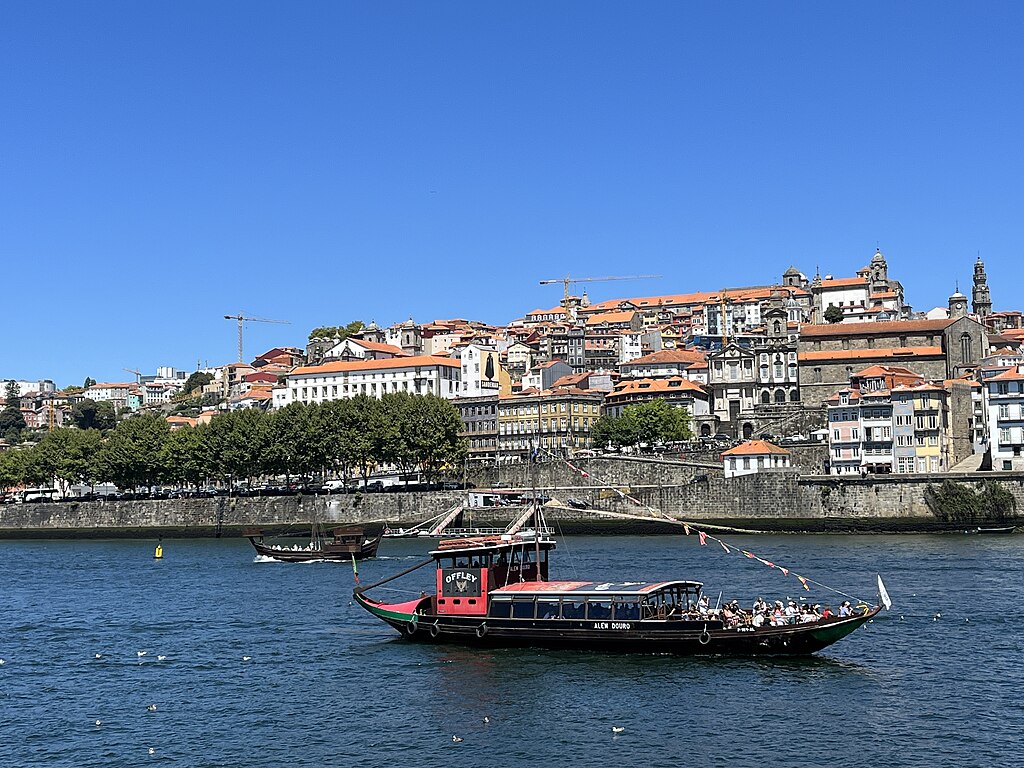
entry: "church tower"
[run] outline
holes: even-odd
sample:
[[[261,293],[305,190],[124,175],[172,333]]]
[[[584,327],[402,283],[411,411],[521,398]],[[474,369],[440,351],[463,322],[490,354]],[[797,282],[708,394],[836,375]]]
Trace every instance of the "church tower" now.
[[[974,266],[973,289],[972,293],[974,314],[982,319],[988,316],[992,313],[992,303],[984,265],[979,256]]]
[[[884,256],[877,247],[876,252],[872,258],[869,266],[870,274],[870,292],[873,294],[879,292],[885,291],[889,289],[889,283],[887,271],[887,263]]]
[[[948,306],[949,318],[954,319],[967,316],[967,305],[968,301],[966,296],[959,291],[958,286],[954,293],[949,297]]]

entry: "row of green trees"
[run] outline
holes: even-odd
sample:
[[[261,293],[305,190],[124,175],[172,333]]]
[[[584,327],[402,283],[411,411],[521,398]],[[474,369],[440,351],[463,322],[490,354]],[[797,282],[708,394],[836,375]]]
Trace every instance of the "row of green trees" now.
[[[270,413],[252,408],[218,415],[207,424],[171,431],[163,417],[143,413],[124,420],[105,435],[98,430],[58,429],[49,433],[33,448],[0,453],[0,487],[47,485],[55,477],[63,492],[72,484],[112,483],[123,489],[137,489],[163,484],[199,486],[212,481],[224,483],[252,482],[264,476],[322,476],[334,472],[344,477],[367,476],[379,465],[393,465],[404,471],[421,471],[432,481],[444,468],[461,466],[466,451],[458,413],[452,404],[436,396],[387,393],[381,400],[363,396],[308,406],[296,403]]]
[[[609,445],[620,447],[681,441],[693,438],[689,411],[683,407],[673,407],[661,398],[625,407],[619,417],[603,416],[594,423],[591,432],[592,444],[596,447],[605,447]]]

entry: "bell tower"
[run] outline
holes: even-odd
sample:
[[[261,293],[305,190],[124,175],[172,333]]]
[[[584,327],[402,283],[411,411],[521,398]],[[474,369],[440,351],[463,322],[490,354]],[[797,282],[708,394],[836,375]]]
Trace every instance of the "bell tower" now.
[[[992,303],[984,264],[979,255],[974,265],[973,288],[972,293],[974,314],[983,319],[992,313]]]

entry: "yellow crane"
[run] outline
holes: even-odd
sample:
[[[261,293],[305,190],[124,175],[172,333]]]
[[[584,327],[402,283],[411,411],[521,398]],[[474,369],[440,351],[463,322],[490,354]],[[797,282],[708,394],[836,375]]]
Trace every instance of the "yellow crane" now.
[[[224,319],[234,320],[237,321],[237,334],[238,362],[244,362],[243,357],[243,324],[246,322],[256,322],[282,324],[290,324],[290,321],[282,320],[276,320],[245,316],[241,313],[234,315],[224,315]]]
[[[564,292],[563,301],[567,300],[570,295],[570,284],[597,282],[648,279],[657,279],[663,277],[659,275],[610,276],[606,277],[592,277],[572,278],[569,274],[565,278],[549,279],[539,281],[540,285],[546,285],[562,283],[564,287]]]

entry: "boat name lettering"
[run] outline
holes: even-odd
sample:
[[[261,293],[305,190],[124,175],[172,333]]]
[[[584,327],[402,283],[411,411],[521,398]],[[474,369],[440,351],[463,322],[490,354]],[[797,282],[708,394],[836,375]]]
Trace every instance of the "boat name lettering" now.
[[[632,625],[628,622],[595,622],[594,629],[630,630]]]
[[[478,581],[478,577],[476,574],[464,571],[457,571],[457,572],[446,574],[444,581],[449,584],[456,580],[465,582],[474,583]]]

